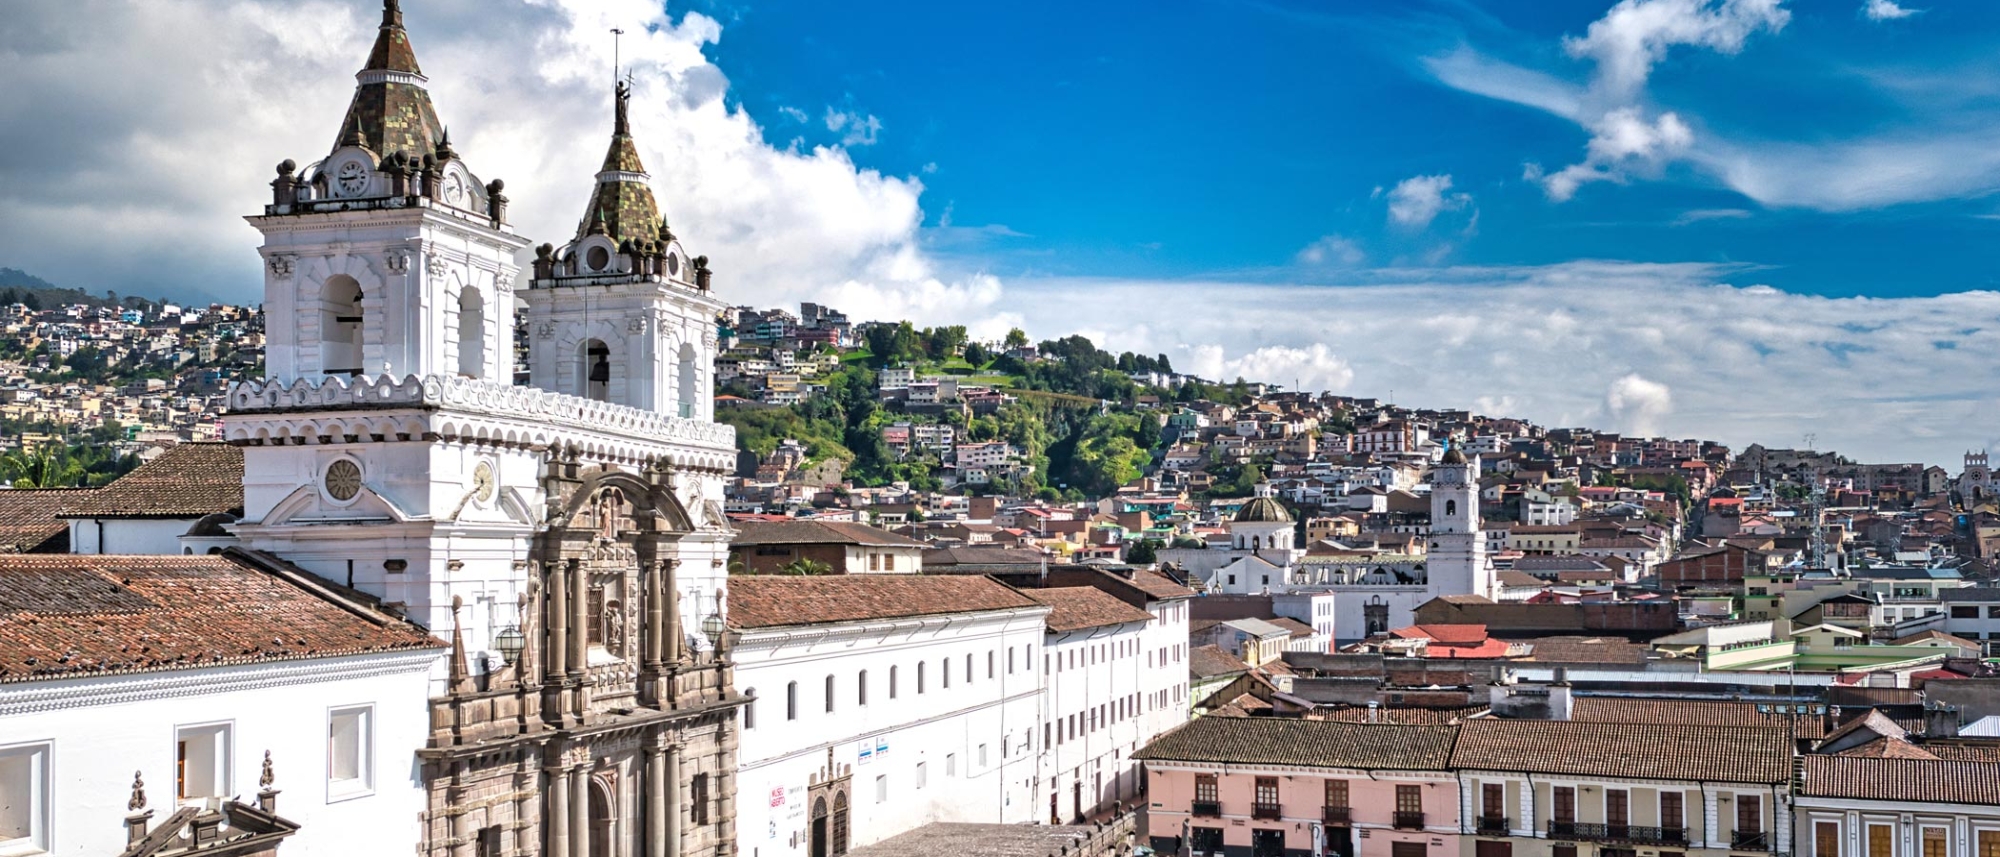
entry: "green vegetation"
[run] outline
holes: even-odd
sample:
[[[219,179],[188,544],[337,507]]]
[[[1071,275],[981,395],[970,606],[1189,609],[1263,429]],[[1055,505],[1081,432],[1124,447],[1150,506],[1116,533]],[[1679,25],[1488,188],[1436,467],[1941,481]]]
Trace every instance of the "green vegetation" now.
[[[100,487],[136,468],[140,463],[136,455],[120,455],[109,450],[111,443],[124,439],[124,430],[115,422],[91,431],[80,441],[67,446],[44,445],[33,452],[11,450],[0,454],[0,477],[16,488]]]

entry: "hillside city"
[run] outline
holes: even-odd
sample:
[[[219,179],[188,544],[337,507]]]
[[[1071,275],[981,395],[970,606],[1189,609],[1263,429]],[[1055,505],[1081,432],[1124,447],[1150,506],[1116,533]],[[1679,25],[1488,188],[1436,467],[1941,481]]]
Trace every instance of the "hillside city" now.
[[[665,219],[679,189],[648,174],[633,77],[609,81],[600,123],[577,137],[601,165],[565,178],[588,200],[573,234],[529,234],[503,180],[478,175],[445,131],[398,0],[384,0],[346,112],[323,105],[331,148],[289,153],[239,206],[259,236],[257,301],[203,306],[61,288],[19,269],[0,276],[0,854],[255,857],[412,853],[426,857],[1983,857],[2000,857],[2000,498],[1987,450],[1944,462],[1856,462],[1832,450],[1628,434],[1179,372],[1167,355],[1106,351],[1085,336],[974,338],[965,326],[853,319],[835,305],[739,306],[730,258],[701,256]]]

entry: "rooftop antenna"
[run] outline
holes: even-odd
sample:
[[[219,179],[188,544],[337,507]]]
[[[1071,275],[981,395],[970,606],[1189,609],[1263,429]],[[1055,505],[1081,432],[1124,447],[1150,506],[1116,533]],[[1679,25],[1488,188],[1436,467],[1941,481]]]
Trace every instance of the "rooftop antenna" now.
[[[621,67],[620,62],[620,39],[625,31],[620,28],[613,28],[609,30],[614,37],[614,84],[618,81]]]

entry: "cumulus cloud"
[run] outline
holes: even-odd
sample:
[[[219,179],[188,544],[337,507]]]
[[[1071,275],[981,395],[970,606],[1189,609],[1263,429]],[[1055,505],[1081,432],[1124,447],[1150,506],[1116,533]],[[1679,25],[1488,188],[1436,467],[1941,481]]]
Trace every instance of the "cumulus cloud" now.
[[[1616,428],[1625,433],[1641,436],[1656,436],[1661,430],[1662,420],[1672,411],[1672,396],[1668,386],[1645,378],[1635,372],[1619,378],[1611,384],[1606,394],[1606,409]]]
[[[1416,230],[1426,229],[1441,212],[1462,209],[1471,203],[1471,195],[1462,192],[1452,193],[1453,178],[1449,174],[1413,176],[1398,183],[1387,195],[1389,221],[1397,225]]]
[[[1750,35],[1760,30],[1780,31],[1789,21],[1790,13],[1781,7],[1782,0],[1623,0],[1590,25],[1582,37],[1566,37],[1564,47],[1571,55],[1595,60],[1597,73],[1594,84],[1610,96],[1629,99],[1640,93],[1654,65],[1663,59],[1671,47],[1696,45],[1730,55],[1739,52]]]
[[[1317,266],[1322,265],[1349,266],[1357,265],[1365,260],[1366,254],[1357,242],[1337,234],[1329,234],[1318,239],[1298,252],[1295,258],[1301,264]]]
[[[1892,0],[1868,0],[1863,5],[1862,14],[1871,21],[1882,21],[1902,19],[1918,14],[1921,10],[1915,10],[1902,7]]]
[[[1021,324],[1039,339],[1097,326],[1107,349],[1169,353],[1177,368],[1220,379],[1247,378],[1381,396],[1416,406],[1467,407],[1533,418],[1552,425],[1586,425],[1746,443],[1789,444],[1807,430],[1818,433],[1822,445],[1865,460],[1948,462],[1963,448],[1979,448],[2000,414],[2000,366],[1984,356],[2000,349],[2000,292],[1971,292],[1919,298],[1824,298],[1755,285],[1755,270],[1711,265],[1575,262],[1550,266],[1381,269],[1348,272],[1337,285],[1292,285],[1231,281],[1010,280],[1005,303],[1019,311]],[[1132,312],[1139,306],[1174,307],[1170,321]],[[1324,354],[1323,370],[1295,369]],[[1104,318],[1130,319],[1126,324],[1103,326]]]
[[[860,318],[929,313],[913,320],[938,321],[987,312],[1000,290],[990,277],[947,275],[920,245],[922,182],[857,165],[845,147],[766,144],[758,118],[729,96],[729,79],[703,53],[724,31],[714,18],[644,0],[428,0],[405,5],[413,43],[455,147],[482,179],[506,179],[514,229],[536,241],[562,242],[574,233],[611,129],[611,27],[623,28],[623,60],[635,83],[632,125],[660,204],[689,248],[714,260],[717,290],[736,302],[772,306],[839,292]],[[0,46],[9,56],[9,96],[0,104],[0,261],[67,286],[255,301],[262,287],[255,232],[239,220],[268,200],[272,164],[289,157],[308,164],[328,152],[375,32],[379,6],[361,0],[77,0],[11,8]],[[880,132],[880,119],[852,114],[837,128],[857,146]],[[163,37],[194,31],[201,39]]]

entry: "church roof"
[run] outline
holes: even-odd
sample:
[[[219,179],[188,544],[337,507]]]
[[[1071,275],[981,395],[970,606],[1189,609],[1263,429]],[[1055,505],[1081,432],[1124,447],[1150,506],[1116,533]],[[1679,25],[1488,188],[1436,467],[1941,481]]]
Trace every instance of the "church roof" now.
[[[1456,443],[1449,445],[1443,456],[1441,463],[1448,465],[1462,465],[1468,463],[1466,458],[1463,452]]]
[[[1281,503],[1270,497],[1257,497],[1241,508],[1232,519],[1237,523],[1292,523],[1294,520],[1291,514]]]
[[[360,75],[360,81],[332,148],[336,149],[357,142],[381,157],[400,151],[416,158],[434,152],[445,134],[426,90],[403,20],[398,0],[386,0],[376,42]],[[402,73],[410,78],[386,73]]]
[[[656,200],[645,178],[645,172],[629,127],[628,108],[631,93],[628,85],[620,84],[615,91],[615,117],[614,132],[587,209],[580,224],[577,240],[600,231],[621,247],[625,241],[644,242],[668,239]]]

